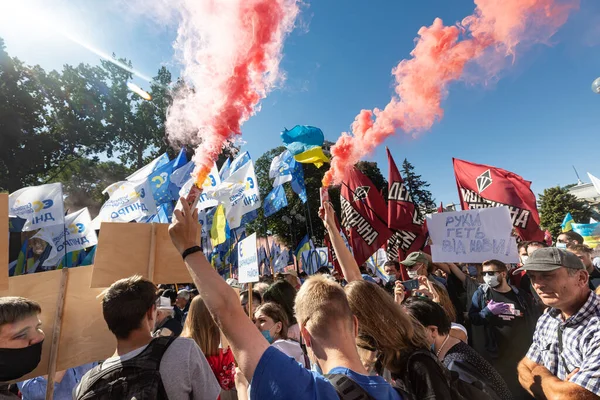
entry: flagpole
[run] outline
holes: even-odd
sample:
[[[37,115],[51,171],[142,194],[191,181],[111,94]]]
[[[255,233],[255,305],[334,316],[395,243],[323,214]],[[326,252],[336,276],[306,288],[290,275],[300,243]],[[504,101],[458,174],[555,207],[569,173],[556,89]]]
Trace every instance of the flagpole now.
[[[311,239],[314,238],[313,226],[311,216],[310,209],[308,201],[307,200],[306,207],[308,211],[308,218],[310,225]]]
[[[271,275],[274,276],[274,269],[273,262],[271,259],[269,244],[268,234],[266,220],[267,217],[264,214],[264,210],[263,213],[263,224],[265,232],[266,248],[266,254],[269,261],[269,266],[271,271]]]

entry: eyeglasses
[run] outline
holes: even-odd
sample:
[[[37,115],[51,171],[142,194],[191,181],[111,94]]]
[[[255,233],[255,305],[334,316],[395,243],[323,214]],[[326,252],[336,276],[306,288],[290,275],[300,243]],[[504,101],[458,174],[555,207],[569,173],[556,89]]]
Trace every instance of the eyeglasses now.
[[[493,276],[497,273],[499,273],[502,271],[483,271],[482,274],[484,276]]]

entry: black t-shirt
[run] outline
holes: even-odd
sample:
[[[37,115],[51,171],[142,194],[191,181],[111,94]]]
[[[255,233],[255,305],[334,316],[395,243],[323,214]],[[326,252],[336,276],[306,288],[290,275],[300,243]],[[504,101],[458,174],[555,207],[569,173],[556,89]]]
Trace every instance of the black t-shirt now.
[[[588,281],[590,289],[593,291],[600,286],[600,273],[595,267],[590,275],[589,273],[589,281]]]
[[[479,353],[463,342],[459,342],[448,350],[442,362],[449,370],[457,372],[463,381],[470,383],[475,379],[483,383],[494,391],[501,400],[512,400],[513,397],[506,383],[502,377]]]
[[[525,312],[530,312],[533,310],[526,310],[522,308],[515,292],[511,290],[505,293],[501,293],[494,290],[490,290],[491,299],[497,302],[502,302],[514,305],[515,310],[519,312],[520,316],[506,315],[499,315],[494,317],[492,326],[495,332],[499,349],[504,353],[517,353],[516,357],[521,358],[525,355],[532,341],[532,333],[528,329],[525,317]]]
[[[403,383],[408,386],[417,399],[424,400],[452,400],[451,390],[448,385],[446,376],[438,363],[428,355],[422,354],[416,354],[411,356],[410,366],[408,366],[408,382]],[[398,377],[392,376],[395,380]]]

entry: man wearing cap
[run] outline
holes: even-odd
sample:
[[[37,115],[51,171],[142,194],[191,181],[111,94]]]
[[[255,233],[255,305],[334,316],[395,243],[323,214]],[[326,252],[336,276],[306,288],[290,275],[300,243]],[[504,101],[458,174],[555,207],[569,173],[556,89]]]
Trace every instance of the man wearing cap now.
[[[177,336],[181,335],[182,327],[181,323],[174,319],[174,311],[169,298],[165,297],[159,297],[157,304],[157,315],[155,325],[155,329],[153,333],[153,337],[164,336]]]
[[[407,268],[407,272],[410,279],[417,279],[418,276],[427,276],[430,280],[434,280],[443,285],[446,286],[447,281],[443,278],[435,276],[430,269],[430,262],[428,256],[424,252],[418,251],[409,254],[405,260],[401,261],[401,264]]]
[[[581,260],[574,254],[558,248],[545,248],[534,252],[521,269],[526,270],[536,291],[549,310],[541,316],[537,324],[532,344],[526,356],[518,366],[519,379],[522,386],[537,398],[558,399],[597,399],[600,394],[600,307],[596,294],[590,290],[588,283],[589,275]]]

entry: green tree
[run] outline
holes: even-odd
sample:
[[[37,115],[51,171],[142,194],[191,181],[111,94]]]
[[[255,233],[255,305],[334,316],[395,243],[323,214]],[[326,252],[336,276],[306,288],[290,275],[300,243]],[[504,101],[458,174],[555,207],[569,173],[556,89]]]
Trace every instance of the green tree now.
[[[65,202],[65,210],[75,211],[85,207],[89,209],[92,218],[97,215],[106,198],[102,191],[111,184],[118,181],[124,180],[131,171],[121,164],[111,161],[101,162],[95,158],[89,159],[85,158],[81,158],[66,165],[50,178],[48,182],[61,182],[63,185],[63,193],[66,197]]]
[[[571,213],[575,222],[580,223],[586,223],[592,214],[590,207],[586,202],[569,193],[567,188],[558,186],[545,189],[543,193],[538,195],[538,208],[540,215],[540,224],[543,229],[548,229],[555,239],[561,232],[561,225],[567,213]]]
[[[402,164],[401,174],[404,180],[405,185],[418,209],[427,213],[433,212],[437,208],[431,192],[427,188],[431,185],[423,180],[420,175],[417,175],[414,171],[414,166],[405,158]]]

